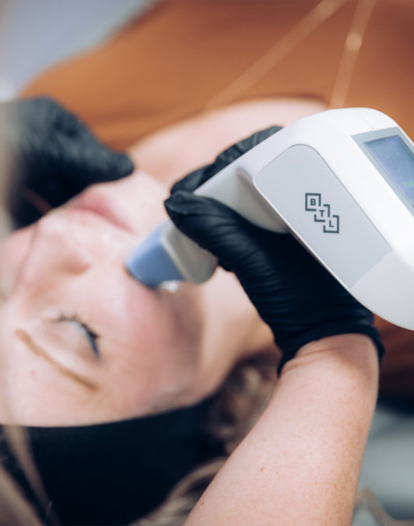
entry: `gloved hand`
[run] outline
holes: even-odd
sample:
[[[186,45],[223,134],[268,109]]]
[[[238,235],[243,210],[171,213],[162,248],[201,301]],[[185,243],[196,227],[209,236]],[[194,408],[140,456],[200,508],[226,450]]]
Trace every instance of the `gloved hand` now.
[[[33,201],[39,197],[52,208],[61,205],[92,183],[116,180],[128,175],[133,171],[133,164],[126,154],[112,151],[99,142],[80,120],[51,99],[40,98],[0,104],[0,116],[4,133],[4,143],[10,162],[10,183],[8,207],[16,226],[24,226],[38,219],[42,214]]]
[[[280,129],[273,127],[257,133],[233,146],[218,156],[215,162],[192,173],[174,185],[170,197],[165,203],[168,214],[179,229],[202,247],[214,254],[223,268],[234,272],[261,317],[271,328],[276,342],[283,354],[279,368],[279,372],[288,360],[294,357],[297,350],[309,342],[329,336],[347,333],[360,333],[370,336],[376,345],[380,358],[384,351],[378,332],[373,325],[373,315],[355,299],[289,234],[277,234],[255,226],[227,207],[215,200],[193,194],[195,189],[227,165]]]

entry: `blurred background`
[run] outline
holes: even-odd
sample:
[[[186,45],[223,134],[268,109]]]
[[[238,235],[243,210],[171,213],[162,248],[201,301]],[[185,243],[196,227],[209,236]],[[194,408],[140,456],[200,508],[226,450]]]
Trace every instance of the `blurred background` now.
[[[61,61],[97,45],[112,34],[132,17],[138,16],[157,0],[84,0],[80,1],[60,0],[55,1],[41,0],[0,0],[0,100],[6,100],[13,97],[32,79],[43,70]]]

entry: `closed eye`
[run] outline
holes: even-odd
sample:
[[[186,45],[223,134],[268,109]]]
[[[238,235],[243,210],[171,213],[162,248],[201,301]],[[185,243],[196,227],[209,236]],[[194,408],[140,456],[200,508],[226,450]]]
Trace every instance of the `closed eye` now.
[[[72,322],[76,324],[84,333],[93,352],[97,359],[101,359],[101,354],[98,345],[99,336],[96,332],[92,330],[88,324],[81,319],[76,313],[68,315],[62,313],[56,320],[56,322]]]
[[[89,389],[96,390],[99,386],[82,375],[81,375],[57,361],[42,347],[33,340],[32,336],[22,329],[15,329],[16,336],[25,344],[27,348],[35,354],[41,357],[54,366],[59,372],[81,384]]]

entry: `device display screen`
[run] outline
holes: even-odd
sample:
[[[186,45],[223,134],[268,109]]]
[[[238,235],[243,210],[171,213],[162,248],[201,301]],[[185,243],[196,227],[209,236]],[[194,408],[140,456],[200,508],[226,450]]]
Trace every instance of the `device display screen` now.
[[[411,205],[414,205],[414,155],[404,142],[399,136],[396,135],[365,142],[367,148],[406,197],[409,201]]]

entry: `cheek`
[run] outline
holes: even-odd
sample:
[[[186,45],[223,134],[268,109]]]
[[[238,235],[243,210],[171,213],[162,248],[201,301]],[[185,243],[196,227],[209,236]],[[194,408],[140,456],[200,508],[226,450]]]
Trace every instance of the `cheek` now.
[[[131,283],[131,290],[127,290],[123,296],[114,295],[110,305],[117,311],[117,315],[124,321],[121,333],[124,342],[131,353],[133,348],[138,351],[134,355],[140,359],[144,357],[154,363],[169,363],[173,365],[182,359],[183,354],[191,351],[196,353],[200,346],[202,327],[202,315],[199,290],[196,286],[186,283],[180,284],[175,292],[171,292],[165,288],[149,289],[127,276],[126,280]],[[114,290],[120,291],[119,284]]]
[[[125,369],[125,364],[139,372],[152,366],[162,366],[164,356],[171,343],[175,329],[170,313],[166,308],[159,293],[142,285],[129,276],[126,271],[118,265],[107,269],[103,268],[93,276],[85,276],[85,287],[83,293],[81,286],[78,293],[83,296],[82,304],[88,303],[88,298],[93,298],[93,302],[90,306],[91,317],[100,325],[96,327],[98,333],[104,334],[105,348],[108,358],[116,367]]]
[[[175,294],[171,294],[161,289],[154,291],[132,281],[122,295],[119,283],[112,289],[118,293],[111,298],[107,296],[110,309],[106,310],[106,326],[109,331],[107,354],[107,362],[110,373],[107,377],[105,402],[114,418],[137,416],[150,413],[167,404],[174,404],[175,393],[179,393],[183,388],[180,384],[184,370],[192,369],[197,360],[200,336],[201,332],[199,322],[197,303],[185,286]],[[114,323],[113,315],[122,323]],[[107,282],[107,287],[113,287]]]
[[[170,327],[170,343],[174,344],[175,348],[179,349],[179,363],[191,364],[196,358],[201,348],[202,331],[203,331],[200,287],[187,283],[180,283],[175,292],[171,292],[166,289],[159,289],[159,297],[165,314],[168,318]]]
[[[125,302],[123,306],[123,328],[119,331],[112,332],[108,358],[110,362],[110,385],[116,387],[116,393],[112,388],[108,392],[112,414],[118,419],[120,414],[124,417],[138,416],[152,412],[173,382],[173,375],[174,365],[177,360],[174,332],[169,317],[162,308],[158,299],[152,292],[144,292],[131,301],[128,308]]]
[[[5,239],[0,246],[0,290],[7,295],[12,291],[20,267],[29,249],[33,231],[33,227],[29,227],[17,231]]]
[[[171,346],[175,335],[175,331],[170,314],[165,308],[159,296],[155,292],[145,288],[132,298],[128,298],[123,304],[124,312],[125,328],[123,332],[123,337],[126,348],[126,352],[130,353],[129,359],[156,366],[165,362],[165,358]]]

